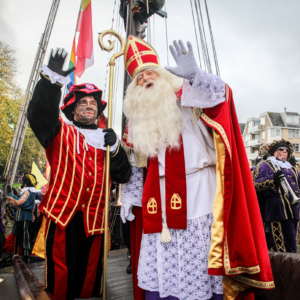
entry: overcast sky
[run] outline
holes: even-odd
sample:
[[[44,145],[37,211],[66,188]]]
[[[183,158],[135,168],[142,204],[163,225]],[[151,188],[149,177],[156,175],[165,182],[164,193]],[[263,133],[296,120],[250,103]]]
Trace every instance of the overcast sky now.
[[[285,106],[288,111],[300,112],[299,105],[300,76],[299,72],[300,62],[300,44],[299,40],[300,32],[300,1],[292,0],[281,1],[261,0],[244,1],[238,0],[207,0],[220,70],[221,78],[232,87],[238,116],[240,122],[245,122],[247,118],[254,117],[265,111],[283,112]],[[52,0],[0,0],[0,38],[17,50],[20,74],[17,80],[22,88],[26,87],[40,38],[45,26]],[[78,83],[87,82],[93,83],[104,90],[108,54],[101,51],[97,41],[98,33],[111,27],[113,15],[114,0],[92,0],[93,27],[95,63],[91,68],[87,69]],[[47,64],[50,48],[63,47],[70,53],[79,7],[81,0],[61,0],[45,59]],[[174,39],[181,39],[185,42],[191,41],[196,52],[197,47],[190,5],[190,0],[166,0],[166,9],[168,13],[168,41],[169,45]],[[160,57],[162,67],[167,65],[167,53],[165,23],[163,18],[156,16],[154,21],[151,17],[152,37],[151,43],[156,49]],[[122,100],[122,86],[124,65],[123,58],[119,58],[119,72],[116,99],[116,107],[114,127],[119,134],[120,131]],[[124,29],[121,23],[117,28],[117,11],[119,0],[117,0],[114,29],[124,35]],[[173,58],[169,55],[170,65],[175,65]],[[210,33],[206,32],[208,38]]]

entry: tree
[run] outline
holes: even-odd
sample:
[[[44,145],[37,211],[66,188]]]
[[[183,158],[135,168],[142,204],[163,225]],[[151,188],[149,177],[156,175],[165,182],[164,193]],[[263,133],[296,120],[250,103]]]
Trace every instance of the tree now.
[[[0,174],[2,174],[8,157],[11,144],[19,114],[22,101],[24,96],[22,91],[19,87],[16,78],[18,74],[16,55],[16,51],[9,46],[4,41],[0,41]],[[27,126],[27,131],[25,137],[20,159],[18,170],[22,172],[26,171],[27,172],[31,170],[32,159],[34,159],[38,166],[42,169],[45,167],[46,159],[43,148],[35,137],[29,126]]]

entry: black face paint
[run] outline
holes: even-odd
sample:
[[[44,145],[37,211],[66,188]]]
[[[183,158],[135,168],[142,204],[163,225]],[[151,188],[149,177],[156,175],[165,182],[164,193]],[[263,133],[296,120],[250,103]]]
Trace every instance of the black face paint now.
[[[83,124],[88,125],[95,123],[97,116],[98,110],[97,105],[92,105],[94,104],[87,102],[89,101],[84,101],[82,102],[81,100],[77,103],[76,104],[74,112],[74,120]]]

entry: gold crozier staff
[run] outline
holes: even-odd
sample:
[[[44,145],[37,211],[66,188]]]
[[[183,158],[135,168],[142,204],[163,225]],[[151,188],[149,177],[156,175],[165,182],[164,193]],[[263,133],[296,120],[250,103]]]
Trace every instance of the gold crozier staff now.
[[[112,43],[109,39],[110,46],[108,47],[104,45],[103,38],[106,35],[112,35],[116,37],[121,43],[121,47],[120,51],[112,56],[109,63],[110,67],[109,89],[108,110],[108,121],[107,128],[111,128],[112,112],[113,90],[113,79],[114,73],[115,59],[123,55],[125,51],[125,44],[123,39],[118,33],[113,30],[107,30],[99,34],[99,39],[98,37],[99,44],[102,50],[109,52],[113,50],[114,46],[114,40]],[[109,194],[110,196],[109,187],[109,181],[110,159],[110,147],[108,144],[106,154],[106,183],[105,206],[105,222],[104,245],[104,249],[103,272],[103,300],[107,300],[107,266],[108,244],[108,212]]]

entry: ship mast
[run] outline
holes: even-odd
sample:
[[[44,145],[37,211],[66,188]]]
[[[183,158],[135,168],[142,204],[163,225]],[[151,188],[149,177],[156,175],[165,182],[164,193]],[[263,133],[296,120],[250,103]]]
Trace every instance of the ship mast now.
[[[13,184],[17,169],[28,123],[27,118],[27,109],[29,101],[33,94],[34,89],[39,78],[39,71],[42,66],[50,37],[57,12],[61,0],[53,0],[48,17],[46,24],[45,29],[41,37],[32,69],[27,86],[23,101],[21,106],[19,115],[13,138],[10,149],[9,155],[6,164],[4,172],[4,177],[9,185],[13,186]]]

